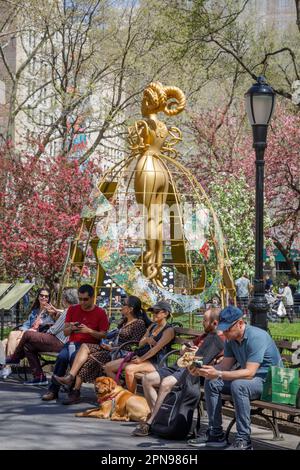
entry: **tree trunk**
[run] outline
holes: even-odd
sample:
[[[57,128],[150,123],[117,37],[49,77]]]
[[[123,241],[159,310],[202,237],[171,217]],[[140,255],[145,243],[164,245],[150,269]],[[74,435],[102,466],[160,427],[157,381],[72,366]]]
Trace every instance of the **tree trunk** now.
[[[296,266],[291,256],[290,251],[283,246],[281,242],[276,239],[273,238],[274,243],[276,247],[281,253],[284,257],[287,263],[290,270],[291,277],[296,279],[299,280],[300,278],[299,274],[297,272]]]

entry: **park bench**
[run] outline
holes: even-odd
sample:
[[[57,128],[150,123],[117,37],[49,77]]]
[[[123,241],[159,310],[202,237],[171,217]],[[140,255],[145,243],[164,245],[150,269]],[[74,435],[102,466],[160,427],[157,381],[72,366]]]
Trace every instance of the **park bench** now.
[[[289,405],[284,405],[267,402],[260,400],[253,400],[251,403],[251,416],[258,416],[264,419],[264,420],[271,429],[273,433],[273,440],[278,440],[282,439],[279,431],[278,422],[281,418],[279,415],[285,414],[288,422],[293,423],[296,417],[300,417],[300,409]],[[180,348],[186,341],[195,339],[203,333],[193,329],[176,326],[175,331],[176,335],[172,344],[171,349],[162,359],[159,365],[160,367],[172,364],[178,359]],[[274,340],[280,352],[286,367],[295,367],[299,368],[300,360],[300,341],[290,341],[287,339]],[[54,364],[58,354],[53,352],[42,352],[40,356],[42,367]],[[223,406],[226,411],[234,412],[231,395],[222,395]],[[128,341],[120,346],[115,353],[118,358],[118,353],[126,346],[130,348],[137,347],[138,341]],[[235,422],[235,417],[233,416],[226,431],[227,437]],[[139,390],[142,390],[141,381],[143,374],[138,374],[137,378],[139,386]],[[201,394],[201,401],[202,407],[206,403],[203,391]]]
[[[258,416],[262,418],[271,429],[273,434],[273,440],[281,440],[282,437],[279,431],[278,422],[281,419],[279,415],[286,415],[288,422],[293,423],[296,417],[300,417],[300,409],[293,406],[273,403],[260,400],[253,400],[251,403],[251,416]],[[180,353],[180,347],[188,340],[193,340],[203,333],[189,328],[175,327],[175,331],[176,335],[171,349],[162,359],[159,365],[161,367],[173,364],[177,360]],[[300,361],[300,341],[290,341],[286,339],[274,340],[280,352],[286,367],[299,367]],[[232,413],[234,409],[231,395],[222,395],[222,401],[224,409]],[[236,421],[234,416],[233,416],[226,430],[226,436],[228,437],[230,432]],[[137,379],[140,391],[143,374],[137,374]],[[205,403],[204,393],[202,391],[201,398],[202,410]],[[135,346],[138,342],[129,342],[125,344]]]

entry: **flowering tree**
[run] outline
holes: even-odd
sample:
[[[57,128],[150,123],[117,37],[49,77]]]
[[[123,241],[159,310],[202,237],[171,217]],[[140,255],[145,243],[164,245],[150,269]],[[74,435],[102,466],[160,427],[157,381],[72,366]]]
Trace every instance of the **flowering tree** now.
[[[28,155],[20,156],[9,154],[7,149],[1,151],[0,160],[0,173],[1,189],[0,199],[1,203],[0,216],[0,241],[1,277],[8,279],[13,279],[30,273],[46,282],[51,283],[54,277],[62,268],[67,250],[67,238],[74,235],[80,218],[80,212],[91,189],[91,176],[95,169],[92,164],[88,165],[83,173],[76,162],[69,162],[63,157],[57,157],[52,160],[38,159]]]
[[[283,108],[279,108],[272,123],[269,140],[266,159],[266,198],[271,221],[270,229],[268,230],[268,234],[272,239],[276,248],[278,248],[285,258],[293,276],[297,279],[297,271],[291,255],[291,250],[294,249],[300,250],[300,241],[299,237],[300,229],[300,159],[299,155],[300,143],[300,115],[291,115]]]
[[[223,174],[216,175],[214,182],[209,186],[209,190],[213,205],[216,212],[221,223],[231,263],[231,268],[235,279],[239,277],[246,271],[249,276],[253,275],[254,267],[254,254],[255,250],[253,229],[254,213],[254,208],[253,193],[246,182],[245,175],[241,174],[226,176]]]
[[[297,271],[291,253],[292,248],[299,249],[300,215],[300,170],[299,159],[300,137],[300,115],[292,114],[281,104],[277,108],[269,130],[268,139],[268,145],[265,156],[266,163],[265,170],[265,199],[268,218],[265,228],[265,236],[273,240],[274,246],[278,248],[288,263],[293,277],[297,277]],[[231,175],[245,177],[244,191],[251,194],[253,199],[255,188],[255,154],[252,148],[252,136],[244,127],[245,118],[240,110],[235,113],[226,109],[203,112],[194,119],[194,133],[198,143],[199,153],[187,163],[199,180],[209,191],[213,196],[213,188],[221,190],[219,176],[222,175],[221,184]],[[243,221],[243,215],[236,214],[236,218],[232,222],[237,229]],[[246,193],[240,200],[248,200]],[[221,116],[217,121],[216,116]]]

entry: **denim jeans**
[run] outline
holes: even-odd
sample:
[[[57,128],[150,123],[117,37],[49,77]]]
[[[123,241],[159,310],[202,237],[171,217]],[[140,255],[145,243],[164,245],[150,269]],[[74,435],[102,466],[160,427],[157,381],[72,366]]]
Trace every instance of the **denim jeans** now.
[[[241,438],[245,440],[250,440],[251,430],[251,425],[250,412],[251,408],[250,404],[250,400],[259,399],[262,392],[264,380],[260,377],[255,377],[251,380],[241,379],[237,379],[233,381],[225,381],[218,379],[210,380],[206,379],[204,385],[206,405],[209,421],[209,426],[213,435],[218,435],[223,432],[222,423],[222,408],[221,393],[230,394],[233,400],[235,411],[236,420],[237,438]]]
[[[72,366],[75,357],[77,352],[81,345],[81,343],[75,343],[75,350],[69,359],[69,343],[66,343],[61,350],[57,358],[55,365],[53,374],[59,376],[59,377],[64,376],[67,370],[69,365]],[[60,385],[59,385],[52,380],[51,379],[51,383],[49,387],[49,391],[54,392],[52,393],[58,394],[60,387]]]

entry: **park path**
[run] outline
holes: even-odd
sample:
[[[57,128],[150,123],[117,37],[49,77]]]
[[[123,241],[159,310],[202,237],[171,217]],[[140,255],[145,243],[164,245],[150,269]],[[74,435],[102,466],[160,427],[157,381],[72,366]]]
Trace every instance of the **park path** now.
[[[65,406],[58,402],[41,402],[41,395],[46,391],[45,387],[25,386],[14,378],[10,378],[5,381],[0,381],[0,450],[23,450],[27,449],[34,450],[135,450],[181,449],[192,450],[185,442],[164,440],[153,436],[149,436],[145,438],[132,437],[131,433],[136,424],[132,423],[120,423],[107,420],[100,420],[85,418],[76,418],[74,413],[94,406],[95,400],[92,384],[83,386],[82,403],[70,406]],[[284,441],[277,443],[271,441],[271,432],[257,426],[253,426],[253,440],[255,449],[295,449],[300,439],[299,436],[284,435]],[[204,430],[207,422],[204,417],[202,421]]]

